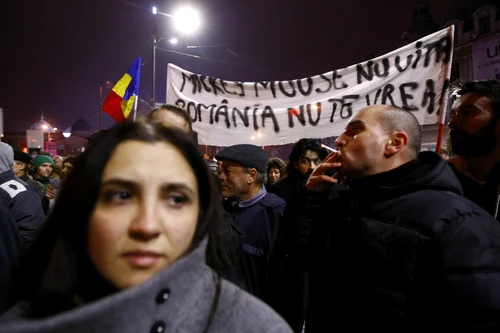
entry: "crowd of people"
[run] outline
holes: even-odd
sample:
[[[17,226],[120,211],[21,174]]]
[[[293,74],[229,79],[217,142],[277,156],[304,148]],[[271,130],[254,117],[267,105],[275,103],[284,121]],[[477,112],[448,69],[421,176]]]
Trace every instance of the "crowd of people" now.
[[[168,332],[359,332],[363,331],[404,332],[500,332],[500,81],[479,81],[465,83],[456,89],[449,124],[451,151],[447,156],[421,150],[421,127],[412,112],[392,105],[371,105],[355,113],[336,142],[337,152],[324,150],[320,139],[302,138],[295,143],[287,161],[269,157],[263,148],[250,144],[239,144],[223,148],[208,162],[200,153],[189,113],[174,105],[163,105],[136,122],[127,121],[96,133],[89,139],[89,148],[79,157],[35,156],[13,151],[7,144],[0,144],[0,332]]]

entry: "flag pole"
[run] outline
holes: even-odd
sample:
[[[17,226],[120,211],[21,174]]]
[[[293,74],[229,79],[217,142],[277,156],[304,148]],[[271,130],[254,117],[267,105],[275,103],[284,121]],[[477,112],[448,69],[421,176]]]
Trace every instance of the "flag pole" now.
[[[133,110],[133,120],[135,123],[136,119],[137,109],[138,100],[138,98],[139,100],[138,95],[135,95]]]
[[[440,109],[439,120],[439,124],[438,135],[436,144],[436,148],[435,152],[439,154],[442,146],[442,141],[444,133],[446,117],[448,105],[449,98],[448,96],[450,83],[451,69],[451,65],[453,57],[454,37],[455,29],[454,25],[449,27],[451,36],[452,45],[450,61],[446,65],[446,79],[444,84],[449,85],[444,89],[443,94],[442,101]]]

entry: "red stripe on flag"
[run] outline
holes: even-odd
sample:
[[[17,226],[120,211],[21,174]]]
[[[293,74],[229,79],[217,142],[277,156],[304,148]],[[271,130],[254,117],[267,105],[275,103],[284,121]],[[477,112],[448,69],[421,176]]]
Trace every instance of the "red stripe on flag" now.
[[[121,103],[123,99],[122,97],[112,90],[108,95],[103,105],[102,110],[112,117],[116,122],[116,123],[120,123],[124,121],[126,119],[121,108]]]

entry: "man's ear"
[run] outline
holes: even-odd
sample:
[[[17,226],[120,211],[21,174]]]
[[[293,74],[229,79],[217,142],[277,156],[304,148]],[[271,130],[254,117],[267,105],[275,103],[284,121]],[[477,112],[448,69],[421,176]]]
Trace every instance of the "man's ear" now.
[[[392,156],[396,154],[404,148],[408,143],[408,134],[402,131],[398,131],[390,134],[388,139],[386,143],[385,151],[385,155],[388,157]]]
[[[255,168],[251,168],[248,173],[247,182],[248,185],[251,185],[253,183],[257,180],[257,170]]]

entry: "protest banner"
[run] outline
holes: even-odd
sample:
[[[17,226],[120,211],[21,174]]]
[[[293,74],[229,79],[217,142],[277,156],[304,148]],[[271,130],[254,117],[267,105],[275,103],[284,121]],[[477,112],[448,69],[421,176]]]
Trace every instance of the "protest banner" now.
[[[322,138],[340,135],[351,117],[368,105],[385,104],[403,107],[413,112],[421,124],[435,124],[441,122],[442,131],[448,90],[453,50],[453,38],[454,26],[437,32],[389,53],[371,60],[315,76],[292,80],[248,82],[230,81],[189,72],[169,63],[167,77],[167,103],[177,105],[187,110],[193,121],[193,129],[198,133],[199,143],[205,145],[226,146],[244,143],[250,143],[262,146],[292,143],[301,138]]]

